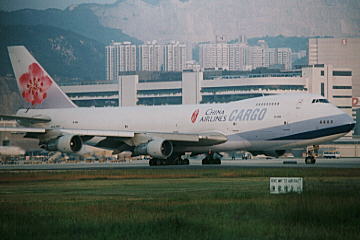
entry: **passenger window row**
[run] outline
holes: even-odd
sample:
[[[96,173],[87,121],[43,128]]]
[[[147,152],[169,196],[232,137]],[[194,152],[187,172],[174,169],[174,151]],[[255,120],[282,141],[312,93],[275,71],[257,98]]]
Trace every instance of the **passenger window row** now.
[[[320,124],[332,124],[333,122],[333,120],[320,120]]]
[[[256,106],[279,106],[279,102],[267,102],[265,103],[256,103]]]

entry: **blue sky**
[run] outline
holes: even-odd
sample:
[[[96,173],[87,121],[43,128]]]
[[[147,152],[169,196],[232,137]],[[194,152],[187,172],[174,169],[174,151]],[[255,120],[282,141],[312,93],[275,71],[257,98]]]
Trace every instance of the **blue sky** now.
[[[117,0],[0,0],[0,10],[12,11],[15,10],[27,8],[38,9],[56,8],[63,9],[73,4],[88,3],[112,3],[116,1]]]

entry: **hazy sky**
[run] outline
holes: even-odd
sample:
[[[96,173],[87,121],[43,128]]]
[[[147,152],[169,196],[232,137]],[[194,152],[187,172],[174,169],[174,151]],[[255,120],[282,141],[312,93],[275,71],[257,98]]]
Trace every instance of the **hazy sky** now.
[[[73,4],[88,3],[112,3],[116,1],[117,0],[0,0],[0,10],[12,11],[15,10],[27,8],[38,9],[56,8],[63,9]]]

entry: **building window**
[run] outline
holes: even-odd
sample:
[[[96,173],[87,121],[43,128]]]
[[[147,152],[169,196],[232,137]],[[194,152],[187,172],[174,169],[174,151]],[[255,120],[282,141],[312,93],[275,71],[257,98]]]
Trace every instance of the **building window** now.
[[[333,89],[352,89],[352,86],[333,86]]]
[[[337,96],[334,95],[333,98],[352,98],[352,96],[339,96],[341,95]]]
[[[182,97],[172,96],[168,96],[166,97],[144,97],[138,98],[137,106],[138,105],[165,105],[182,104]]]
[[[79,97],[77,98],[86,97],[113,97],[111,96],[117,97],[119,93],[117,92],[119,91],[110,91],[102,92],[98,91],[100,92],[83,92],[67,93],[68,97],[73,98]]]
[[[321,73],[321,76],[324,76],[324,71],[322,69]]]
[[[325,90],[324,83],[321,83],[321,95],[324,96],[325,96]]]
[[[260,90],[258,89],[267,90],[305,90],[304,85],[249,85],[243,86],[234,86],[214,87],[205,87],[201,89],[201,92],[217,92],[236,91],[243,91]]]
[[[182,93],[182,89],[153,89],[151,90],[137,90],[137,94],[140,95],[163,95],[176,94],[180,94]]]
[[[352,76],[352,72],[350,71],[333,71],[333,76]]]

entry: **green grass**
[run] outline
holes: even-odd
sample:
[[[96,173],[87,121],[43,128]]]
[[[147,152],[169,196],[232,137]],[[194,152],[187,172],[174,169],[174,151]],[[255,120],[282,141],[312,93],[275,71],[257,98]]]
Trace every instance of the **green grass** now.
[[[0,171],[0,239],[171,239],[328,239],[360,239],[360,169],[287,169],[158,169],[43,171]],[[304,176],[304,192],[301,194],[269,195],[269,176]]]

